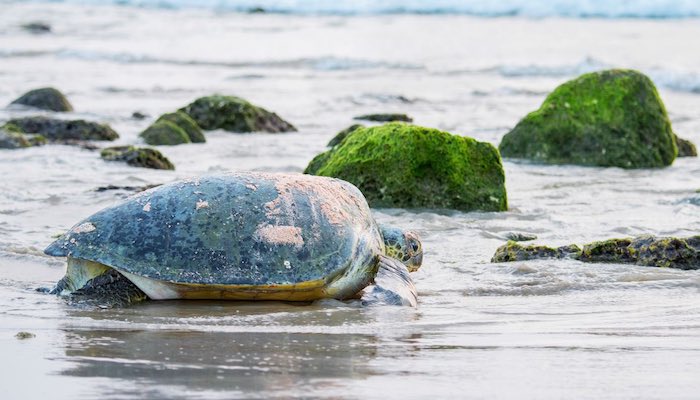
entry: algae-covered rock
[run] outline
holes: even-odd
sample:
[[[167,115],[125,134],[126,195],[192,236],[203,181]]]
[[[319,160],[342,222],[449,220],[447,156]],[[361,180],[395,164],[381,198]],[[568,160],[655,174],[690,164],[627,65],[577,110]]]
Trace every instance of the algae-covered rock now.
[[[663,104],[651,80],[641,73],[630,70],[608,70],[583,75],[556,88],[545,100],[541,107],[524,118],[501,141],[499,147],[502,157],[523,158],[545,163],[558,164],[574,164],[592,166],[613,166],[625,168],[650,168],[670,165],[676,157],[677,150],[670,122]]]
[[[203,129],[207,130],[222,129],[227,131],[240,133],[257,132],[265,132],[274,133],[296,131],[295,127],[275,114],[252,104],[245,100],[234,96],[213,95],[200,98],[180,110],[187,114]]]
[[[166,121],[174,124],[185,132],[192,143],[202,143],[206,142],[205,136],[200,128],[194,120],[187,114],[181,111],[176,111],[178,112],[163,114],[156,122]]]
[[[46,143],[46,139],[40,135],[29,135],[25,134],[15,125],[9,123],[0,127],[0,149],[12,149],[23,148],[42,145]]]
[[[382,126],[357,129],[338,145],[314,158],[306,169],[304,173],[336,177],[350,182],[359,187],[372,207],[433,208],[446,208],[467,211],[473,210],[500,211],[508,209],[504,184],[504,173],[498,151],[490,144],[432,129],[400,123],[390,123]]]
[[[678,157],[697,157],[698,155],[696,146],[690,141],[679,137],[675,134],[675,139],[678,150]]]
[[[358,116],[354,117],[355,120],[364,120],[378,122],[413,122],[412,118],[405,114],[397,113],[381,113],[379,114],[370,114]]]
[[[524,246],[512,241],[498,248],[491,261],[496,262],[522,261],[535,259],[558,258],[573,258],[585,262],[594,262],[617,263],[682,269],[686,270],[695,269],[700,269],[700,235],[686,238],[656,237],[649,235],[645,235],[634,238],[612,239],[585,244],[582,249],[575,245],[553,248],[537,245]]]
[[[148,145],[177,145],[191,142],[186,132],[178,126],[168,121],[164,120],[162,121],[157,121],[146,129],[140,135]]]
[[[82,120],[66,120],[41,117],[26,117],[9,120],[8,123],[17,126],[23,133],[33,133],[40,134],[50,141],[98,140],[112,141],[120,136],[108,125]]]
[[[73,108],[67,99],[61,92],[54,88],[42,88],[33,90],[28,92],[12,102],[11,104],[18,104],[51,111],[62,112],[73,111]]]
[[[156,169],[173,170],[175,169],[173,164],[157,150],[150,148],[141,148],[133,146],[116,146],[106,148],[101,151],[101,157],[108,161],[123,161],[132,166],[139,167]]]
[[[515,241],[510,240],[504,245],[500,246],[492,258],[490,262],[503,262],[522,261],[538,259],[559,258],[578,258],[582,250],[576,245],[563,246],[556,248],[539,245],[523,245]]]
[[[351,133],[360,128],[364,127],[363,125],[359,124],[354,124],[339,132],[329,141],[327,145],[328,147],[332,147],[340,143]]]
[[[589,244],[584,246],[580,259],[581,261],[596,262],[629,263],[645,266],[651,266],[673,268],[688,270],[693,269],[700,269],[700,235],[686,238],[662,237],[655,237],[648,234],[631,239],[613,239]]]

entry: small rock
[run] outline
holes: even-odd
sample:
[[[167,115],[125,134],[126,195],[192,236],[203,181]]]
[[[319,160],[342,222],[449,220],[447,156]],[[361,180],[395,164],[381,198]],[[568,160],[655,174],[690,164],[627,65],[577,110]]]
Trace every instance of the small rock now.
[[[266,13],[266,11],[263,7],[257,6],[256,7],[252,7],[247,10],[248,13],[251,14],[257,14]]]
[[[360,128],[364,127],[363,125],[359,124],[354,124],[336,134],[333,139],[331,139],[327,145],[328,147],[332,147],[336,145],[341,143],[349,134]]]
[[[137,120],[142,120],[148,117],[148,115],[138,111],[136,111],[132,113],[131,118]]]
[[[140,148],[133,146],[116,146],[106,148],[101,151],[101,157],[108,161],[123,161],[132,166],[139,167],[156,169],[173,170],[175,169],[173,164],[157,150],[150,148]]]
[[[186,132],[176,125],[168,121],[158,121],[150,126],[144,131],[140,135],[148,145],[177,145],[191,142]]]
[[[512,241],[498,248],[491,261],[496,262],[523,261],[535,259],[558,258],[573,258],[585,262],[599,262],[621,264],[629,264],[690,270],[700,269],[700,235],[686,238],[662,237],[655,237],[648,234],[634,238],[612,239],[585,244],[582,249],[575,245],[563,246],[555,249],[550,247],[536,245],[524,246]]]
[[[51,26],[47,23],[39,21],[35,21],[24,24],[21,26],[24,30],[34,34],[43,34],[50,33],[52,30]]]
[[[34,338],[36,337],[36,335],[32,333],[23,331],[22,332],[18,332],[14,337],[20,340],[24,340]]]
[[[220,129],[237,133],[261,132],[275,133],[297,131],[294,126],[281,118],[276,114],[254,105],[243,99],[233,96],[214,95],[200,98],[180,110],[189,115],[201,129],[210,130]]]
[[[696,146],[690,141],[679,137],[675,135],[676,144],[678,149],[678,157],[697,157],[698,155]]]
[[[491,260],[492,263],[532,260],[537,259],[562,258],[578,258],[582,250],[574,245],[564,246],[557,248],[539,245],[533,245],[525,246],[513,241],[509,241],[497,249]]]
[[[42,135],[27,135],[21,132],[19,128],[11,124],[6,124],[0,128],[0,149],[12,149],[23,148],[42,145],[45,144],[46,140]]]
[[[31,133],[40,134],[50,141],[69,141],[100,140],[111,141],[116,139],[120,136],[108,125],[82,120],[66,120],[41,117],[27,117],[9,120],[8,123],[17,126],[24,133]]]
[[[141,186],[119,186],[110,184],[110,185],[98,187],[99,188],[94,189],[95,192],[116,191],[116,190],[125,191],[135,192],[136,193],[144,191],[162,185],[160,184],[152,184]]]
[[[178,111],[176,112],[162,115],[156,122],[165,121],[173,123],[185,132],[192,143],[203,143],[207,141],[201,129],[191,117],[182,111]]]
[[[61,92],[54,88],[48,88],[36,89],[28,92],[12,102],[11,104],[18,104],[55,112],[64,112],[73,111],[73,108],[67,99]]]
[[[534,234],[525,232],[507,232],[503,235],[507,240],[511,240],[517,242],[530,241],[538,239],[536,238],[538,237]]]
[[[395,113],[382,113],[380,114],[371,114],[354,117],[355,120],[364,120],[378,122],[392,122],[396,121],[401,122],[413,122],[412,118],[405,114]]]

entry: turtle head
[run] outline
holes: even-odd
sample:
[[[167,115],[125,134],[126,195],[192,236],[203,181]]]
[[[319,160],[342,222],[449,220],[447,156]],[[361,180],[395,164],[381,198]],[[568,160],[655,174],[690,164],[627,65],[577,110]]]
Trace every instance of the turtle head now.
[[[416,232],[410,231],[405,231],[394,227],[388,226],[380,225],[380,229],[385,245],[386,251],[386,255],[402,262],[407,267],[410,272],[414,272],[420,268],[423,258],[422,244],[419,236]]]

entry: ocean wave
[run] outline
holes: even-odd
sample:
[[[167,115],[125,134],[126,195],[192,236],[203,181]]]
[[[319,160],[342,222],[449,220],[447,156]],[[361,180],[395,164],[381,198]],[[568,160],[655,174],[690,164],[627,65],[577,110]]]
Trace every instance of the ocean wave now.
[[[462,71],[466,73],[495,73],[507,78],[559,78],[574,77],[585,73],[619,67],[594,58],[588,57],[580,61],[572,64],[548,65],[529,64],[525,65],[500,65],[482,69],[477,71]],[[640,68],[639,70],[649,76],[657,86],[675,91],[693,93],[700,93],[700,73],[689,71],[683,71],[657,67],[655,68]]]
[[[504,0],[496,2],[485,0],[338,0],[334,1],[314,0],[63,0],[71,3],[112,4],[142,7],[175,9],[186,8],[212,9],[219,11],[278,13],[305,15],[370,15],[393,14],[455,14],[493,17],[510,16],[588,18],[691,18],[700,17],[700,2],[693,0]]]

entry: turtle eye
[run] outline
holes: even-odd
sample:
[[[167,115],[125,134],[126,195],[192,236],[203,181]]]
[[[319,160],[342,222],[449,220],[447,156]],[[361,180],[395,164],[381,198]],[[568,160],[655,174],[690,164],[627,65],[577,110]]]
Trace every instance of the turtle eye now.
[[[417,241],[413,240],[412,239],[410,243],[411,249],[412,249],[414,253],[418,251],[420,247]]]

